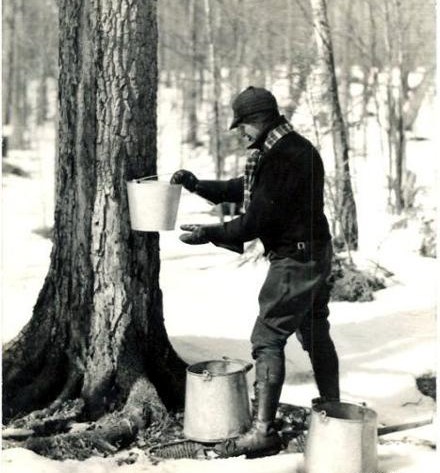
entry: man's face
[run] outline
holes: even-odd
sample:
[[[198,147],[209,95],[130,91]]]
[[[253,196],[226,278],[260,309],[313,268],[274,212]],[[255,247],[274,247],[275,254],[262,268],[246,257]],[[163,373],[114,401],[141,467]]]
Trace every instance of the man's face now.
[[[240,133],[242,137],[246,138],[249,142],[254,142],[257,137],[259,133],[259,128],[253,124],[241,123],[238,127],[239,133]]]

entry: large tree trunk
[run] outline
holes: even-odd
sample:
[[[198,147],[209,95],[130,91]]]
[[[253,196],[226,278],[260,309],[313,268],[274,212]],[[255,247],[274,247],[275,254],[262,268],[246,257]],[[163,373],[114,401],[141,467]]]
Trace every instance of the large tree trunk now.
[[[348,142],[338,94],[331,36],[327,14],[326,0],[311,0],[314,28],[318,51],[318,58],[319,78],[322,104],[329,118],[329,123],[333,139],[335,162],[336,207],[338,224],[340,228],[340,235],[348,246],[353,249],[357,249],[358,241],[357,212],[351,182],[348,146]]]
[[[159,397],[167,408],[181,406],[183,401],[184,365],[171,347],[164,325],[159,277],[159,238],[157,233],[135,233],[130,230],[125,184],[127,180],[156,173],[156,134],[157,46],[156,1],[146,0],[130,3],[120,0],[104,0],[98,3],[86,0],[60,0],[59,138],[54,239],[49,270],[30,321],[18,336],[4,348],[3,360],[4,420],[48,405],[55,406],[64,400],[78,398],[84,401],[86,417],[94,419],[111,410],[121,408],[126,402],[134,386],[145,386],[135,401],[142,397],[143,412],[148,412],[150,399]]]

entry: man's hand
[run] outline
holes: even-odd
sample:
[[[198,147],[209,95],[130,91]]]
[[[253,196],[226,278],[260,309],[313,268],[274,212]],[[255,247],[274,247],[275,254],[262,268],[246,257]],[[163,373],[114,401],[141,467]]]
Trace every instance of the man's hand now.
[[[180,184],[186,189],[191,192],[194,192],[197,185],[198,181],[197,177],[191,172],[184,169],[182,169],[175,172],[172,176],[170,180],[170,184]]]
[[[207,225],[189,224],[181,225],[181,229],[188,233],[182,233],[179,238],[182,242],[193,245],[196,245],[209,243],[209,240],[206,235],[206,231]]]

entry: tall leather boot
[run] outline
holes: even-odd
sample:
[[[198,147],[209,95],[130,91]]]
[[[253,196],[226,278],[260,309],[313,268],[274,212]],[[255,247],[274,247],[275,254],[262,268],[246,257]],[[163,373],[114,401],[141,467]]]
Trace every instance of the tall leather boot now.
[[[215,451],[222,457],[231,457],[245,455],[249,458],[253,458],[277,454],[281,450],[282,446],[281,438],[274,428],[274,424],[283,382],[281,378],[275,382],[268,382],[267,374],[268,370],[264,365],[260,371],[257,363],[257,379],[263,377],[258,375],[262,370],[265,374],[262,381],[257,380],[254,386],[257,407],[256,408],[256,414],[251,429],[237,438],[228,440],[216,446]]]
[[[218,454],[222,457],[232,457],[244,455],[248,458],[254,458],[276,454],[281,450],[282,446],[281,438],[273,426],[277,409],[280,394],[282,386],[277,384],[258,383],[258,398],[257,415],[250,430],[235,439],[229,439],[222,443],[217,445],[215,449]]]

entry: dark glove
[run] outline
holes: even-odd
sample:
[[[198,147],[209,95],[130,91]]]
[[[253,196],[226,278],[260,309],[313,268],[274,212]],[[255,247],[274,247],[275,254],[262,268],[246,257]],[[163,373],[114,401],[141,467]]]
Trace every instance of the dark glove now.
[[[182,169],[175,172],[172,176],[170,180],[170,184],[181,184],[186,189],[191,192],[194,192],[197,185],[199,181],[195,175],[192,172]]]
[[[188,224],[184,225],[181,225],[181,229],[190,233],[183,233],[179,238],[182,242],[193,245],[196,245],[209,243],[209,239],[207,237],[207,230],[208,225]]]
[[[204,225],[194,224],[181,225],[180,228],[189,233],[184,233],[179,237],[182,242],[193,245],[203,244],[211,242],[217,246],[240,254],[244,253],[243,242],[233,243],[221,243],[216,241],[215,236],[212,235],[212,231],[217,230],[223,226],[219,224]]]

